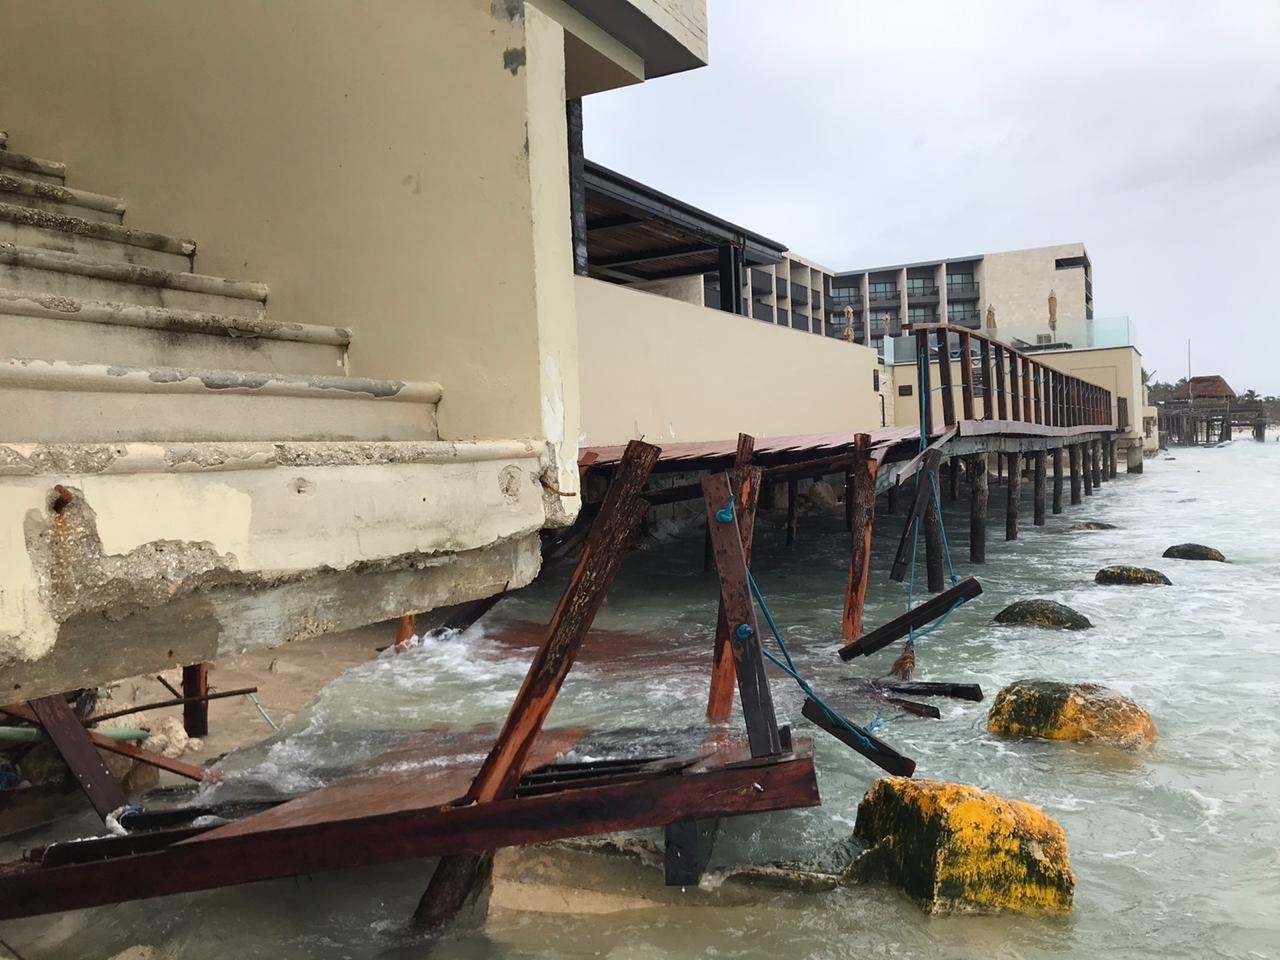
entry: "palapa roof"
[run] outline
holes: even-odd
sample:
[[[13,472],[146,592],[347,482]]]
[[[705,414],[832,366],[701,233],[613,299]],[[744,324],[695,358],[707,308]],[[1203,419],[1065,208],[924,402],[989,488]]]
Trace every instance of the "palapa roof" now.
[[[1179,385],[1174,395],[1176,399],[1188,399],[1188,385],[1192,399],[1235,399],[1237,395],[1222,376],[1216,375],[1193,376],[1188,383]]]

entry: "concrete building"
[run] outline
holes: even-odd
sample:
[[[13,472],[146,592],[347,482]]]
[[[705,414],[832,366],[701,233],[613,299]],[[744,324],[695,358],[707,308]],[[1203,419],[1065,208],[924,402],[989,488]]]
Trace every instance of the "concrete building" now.
[[[192,4],[14,0],[4,6],[8,35],[22,37],[0,64],[8,148],[0,151],[0,671],[14,700],[20,700],[457,603],[528,583],[540,569],[539,531],[576,517],[580,420],[580,325],[627,298],[684,306],[575,276],[573,162],[573,98],[697,67],[707,60],[704,0],[411,0]]]
[[[843,335],[845,306],[854,309],[854,340],[882,351],[885,338],[898,336],[912,324],[941,322],[986,330],[988,309],[993,307],[997,336],[1009,342],[1019,339],[1031,344],[1059,342],[1088,347],[1089,324],[1093,319],[1092,267],[1084,244],[1077,243],[841,272],[834,274],[826,322],[831,335]],[[1051,330],[1049,322],[1049,294],[1056,298],[1056,322]]]

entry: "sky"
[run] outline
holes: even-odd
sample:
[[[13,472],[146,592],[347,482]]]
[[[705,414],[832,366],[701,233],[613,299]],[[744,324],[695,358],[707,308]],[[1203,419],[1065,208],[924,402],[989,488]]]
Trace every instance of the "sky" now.
[[[1129,316],[1145,367],[1162,381],[1186,374],[1189,339],[1194,374],[1222,373],[1236,390],[1280,395],[1280,0],[1109,0],[974,0],[968,3],[903,0],[709,0],[710,64],[703,68],[586,98],[583,124],[587,157],[771,238],[837,271],[1082,240],[1092,260],[1096,317]]]

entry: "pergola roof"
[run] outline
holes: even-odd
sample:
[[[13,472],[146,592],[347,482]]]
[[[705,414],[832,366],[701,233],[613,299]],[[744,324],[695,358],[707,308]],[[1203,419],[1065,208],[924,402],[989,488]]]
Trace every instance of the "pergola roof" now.
[[[716,273],[719,268],[719,248],[726,244],[742,247],[746,266],[761,266],[779,262],[787,247],[782,244],[715,216],[588,160],[585,165],[588,264],[591,277],[623,283]]]

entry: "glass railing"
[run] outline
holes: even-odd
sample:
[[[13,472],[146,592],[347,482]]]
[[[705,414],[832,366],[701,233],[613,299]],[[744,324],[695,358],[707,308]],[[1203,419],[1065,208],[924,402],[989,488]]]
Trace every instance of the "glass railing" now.
[[[1088,347],[1095,348],[1129,346],[1136,345],[1137,333],[1135,325],[1126,315],[1116,317],[1094,318],[1086,321]]]

